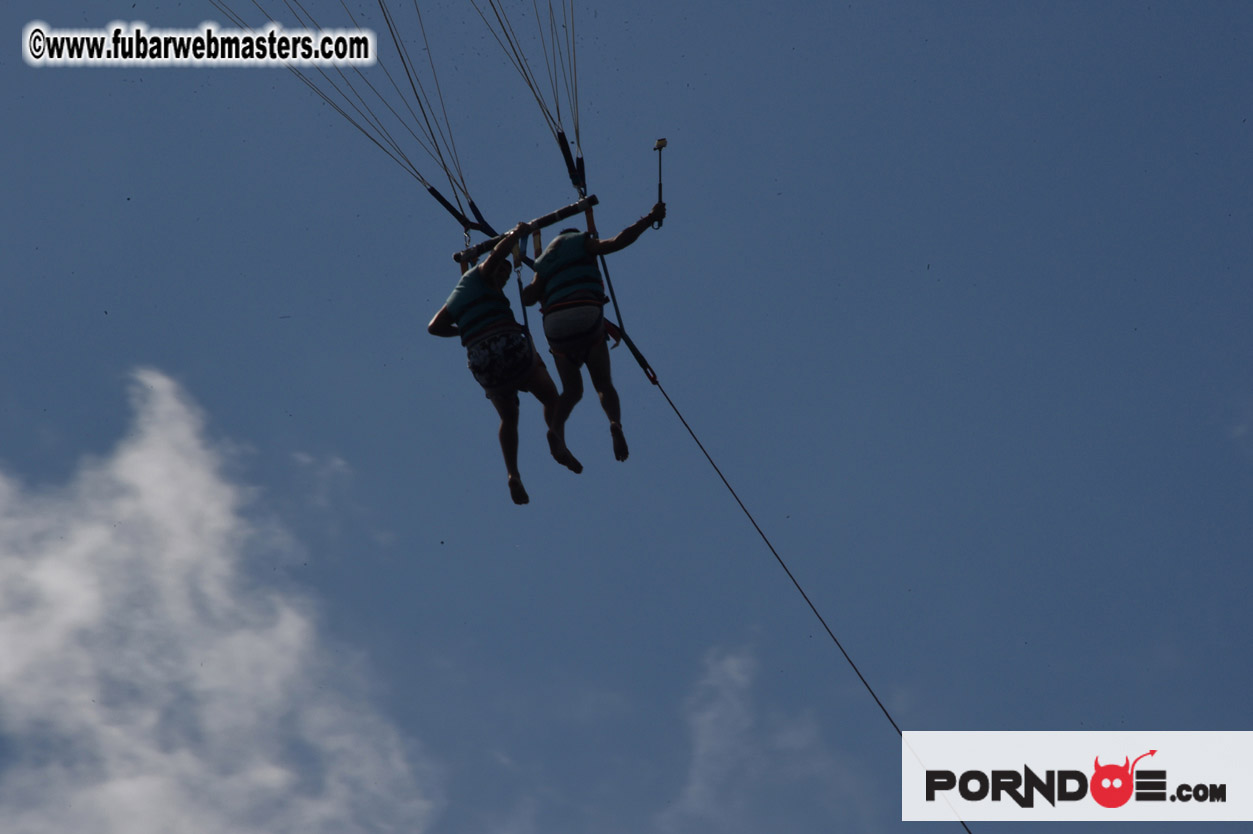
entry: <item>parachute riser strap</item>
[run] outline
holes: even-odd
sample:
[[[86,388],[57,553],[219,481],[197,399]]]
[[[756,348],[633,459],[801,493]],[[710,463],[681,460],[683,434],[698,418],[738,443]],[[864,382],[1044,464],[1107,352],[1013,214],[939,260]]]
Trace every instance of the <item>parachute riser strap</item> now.
[[[455,218],[462,226],[467,236],[470,231],[477,231],[489,235],[496,235],[495,231],[486,222],[479,213],[476,207],[471,203],[472,210],[478,220],[472,221],[466,215],[450,202],[436,189],[428,184],[427,189],[429,194]]]
[[[586,176],[584,159],[580,153],[576,162],[575,158],[571,151],[569,142],[563,130],[557,130],[556,138],[572,184],[581,197],[586,197]]]
[[[486,220],[472,199],[468,201],[468,205],[477,222],[474,227],[477,230],[490,237],[498,237],[499,235]],[[467,246],[469,245],[467,240]]]

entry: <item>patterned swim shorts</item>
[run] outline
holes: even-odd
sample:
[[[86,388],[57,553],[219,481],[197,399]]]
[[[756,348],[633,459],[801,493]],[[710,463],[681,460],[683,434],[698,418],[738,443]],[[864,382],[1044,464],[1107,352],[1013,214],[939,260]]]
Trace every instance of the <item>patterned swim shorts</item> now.
[[[467,346],[468,365],[473,376],[487,392],[488,398],[504,389],[522,389],[530,374],[537,357],[528,337],[522,331],[509,331],[488,336]]]

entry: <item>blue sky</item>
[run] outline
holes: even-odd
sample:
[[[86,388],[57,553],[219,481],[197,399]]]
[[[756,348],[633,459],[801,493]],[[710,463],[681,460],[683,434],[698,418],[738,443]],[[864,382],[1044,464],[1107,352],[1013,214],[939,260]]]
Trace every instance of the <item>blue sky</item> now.
[[[664,403],[621,349],[613,353],[631,459],[614,462],[603,414],[586,398],[569,423],[569,444],[587,468],[577,477],[549,460],[537,405],[523,403],[521,468],[533,503],[509,504],[492,413],[454,341],[427,337],[424,326],[451,289],[461,230],[409,177],[282,69],[28,68],[15,46],[27,21],[74,29],[133,19],[169,29],[222,18],[207,2],[17,2],[0,11],[12,48],[0,54],[4,101],[0,420],[0,816],[13,831],[197,832],[883,832],[899,830],[899,741]],[[1253,464],[1252,13],[1246,4],[648,4],[580,10],[582,141],[605,235],[646,213],[656,196],[655,138],[665,135],[666,224],[611,260],[625,320],[666,387],[904,729],[1249,729]],[[466,2],[423,6],[471,193],[499,228],[570,202],[573,195],[534,103]]]

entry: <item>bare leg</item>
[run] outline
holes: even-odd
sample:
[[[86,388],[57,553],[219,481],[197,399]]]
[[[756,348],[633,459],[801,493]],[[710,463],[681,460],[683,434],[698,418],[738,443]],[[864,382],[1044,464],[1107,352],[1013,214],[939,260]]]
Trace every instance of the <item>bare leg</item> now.
[[[582,465],[567,448],[564,439],[564,419],[561,415],[561,398],[546,369],[542,362],[537,362],[536,367],[528,383],[529,390],[543,405],[545,422],[548,428],[547,438],[551,454],[555,460],[577,474],[581,473],[583,469]]]
[[[529,503],[529,498],[522,483],[517,463],[518,451],[518,429],[519,407],[514,395],[508,394],[490,399],[501,418],[499,433],[499,439],[508,474],[508,483],[512,499],[516,505]]]
[[[564,356],[559,354],[554,354],[554,360],[562,386],[562,391],[558,402],[557,417],[558,429],[564,438],[564,426],[572,411],[583,395],[583,384],[581,367]]]
[[[607,344],[601,340],[593,347],[588,356],[587,365],[592,384],[597,393],[604,411],[609,420],[615,458],[620,461],[625,461],[630,453],[621,426],[620,400],[612,382],[610,361]]]

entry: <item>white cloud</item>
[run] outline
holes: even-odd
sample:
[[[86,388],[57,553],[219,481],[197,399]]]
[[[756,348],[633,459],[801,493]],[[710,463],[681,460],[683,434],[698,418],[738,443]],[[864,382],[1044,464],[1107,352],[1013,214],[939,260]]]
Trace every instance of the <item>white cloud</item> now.
[[[338,494],[345,490],[352,477],[352,470],[346,461],[334,454],[320,459],[306,452],[297,452],[292,454],[292,459],[305,479],[310,502],[316,508],[323,511],[331,509]]]
[[[756,670],[755,660],[746,652],[736,653],[713,652],[705,659],[705,675],[690,698],[687,707],[693,750],[687,781],[674,811],[678,815],[700,818],[723,824],[729,823],[736,813],[735,804],[740,798],[726,791],[739,776],[752,768],[752,743],[753,718],[750,701],[750,689]]]
[[[428,826],[438,803],[436,768],[362,697],[365,677],[337,658],[333,670],[309,603],[287,592],[250,586],[244,581],[243,561],[282,540],[249,523],[243,514],[247,491],[223,477],[219,455],[204,440],[200,416],[172,380],[154,371],[140,371],[132,391],[136,421],[131,435],[107,459],[85,462],[70,485],[36,493],[0,474],[0,829],[7,834],[239,834],[420,832]]]
[[[754,688],[758,665],[750,649],[711,651],[705,658],[703,675],[684,705],[692,752],[685,782],[675,801],[657,818],[658,828],[664,832],[756,832],[765,830],[824,831],[854,823],[864,830],[882,809],[874,807],[874,787],[863,774],[864,766],[824,744],[818,720],[809,714],[790,714],[762,709],[755,701]]]

